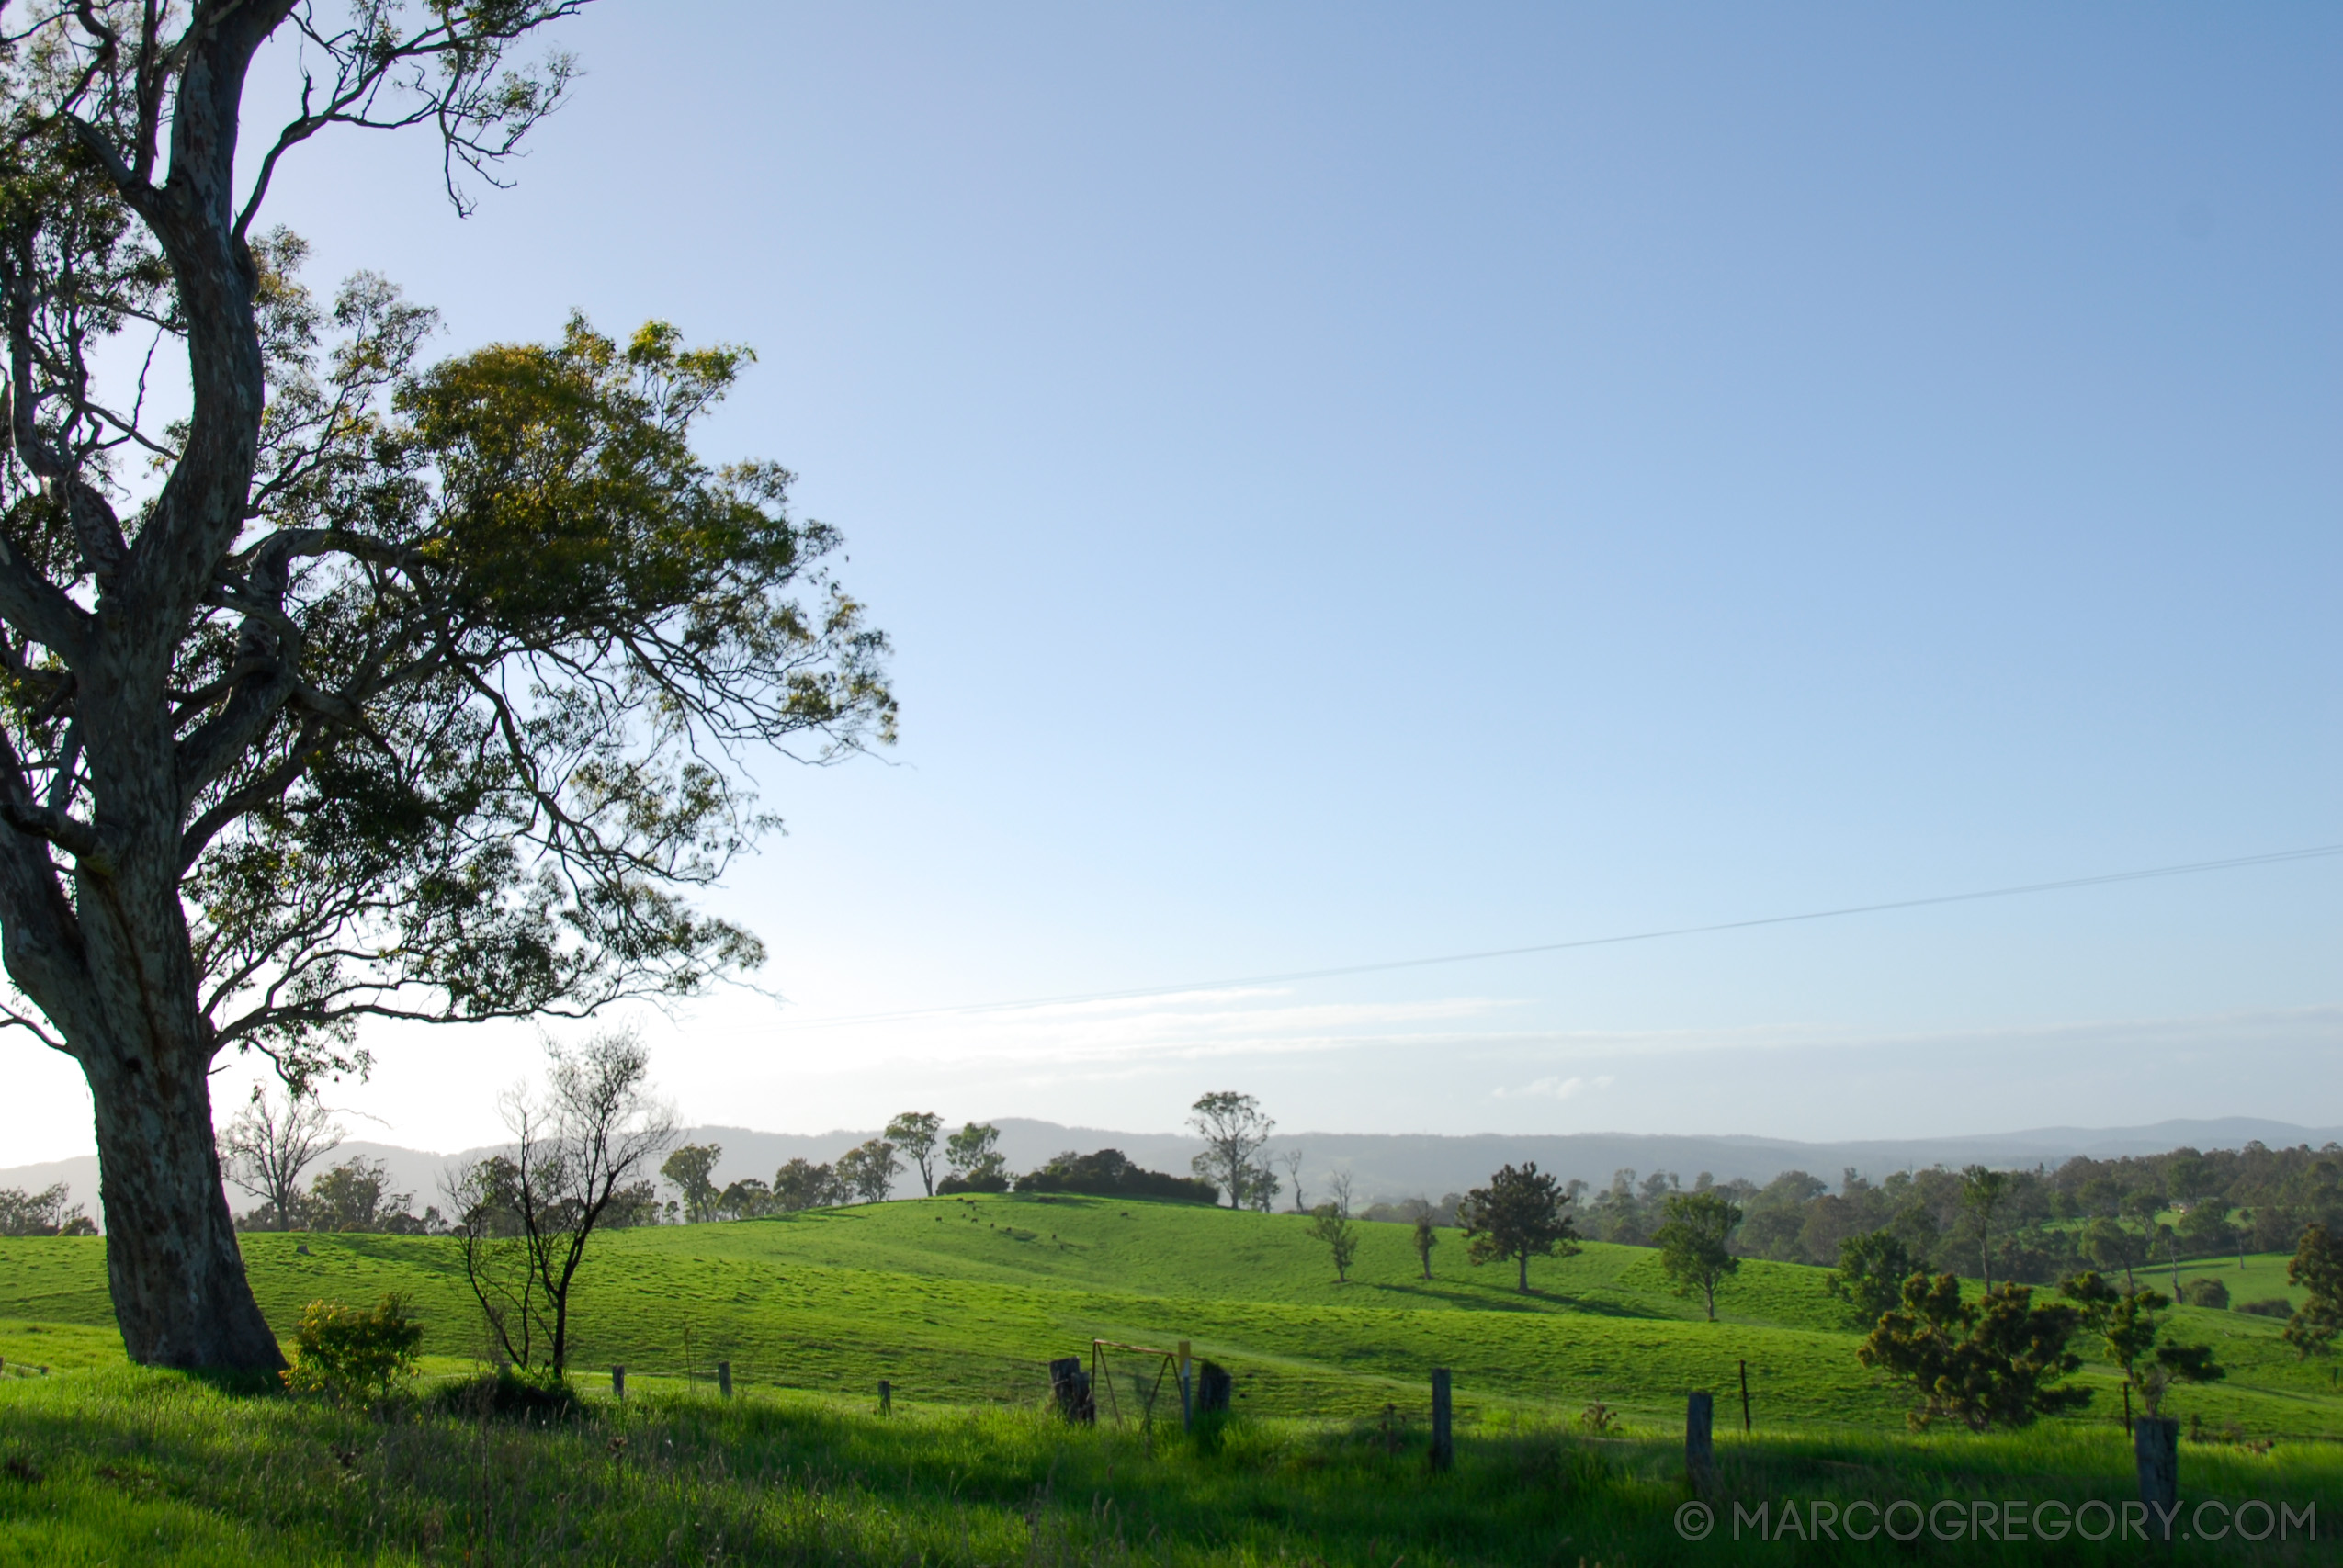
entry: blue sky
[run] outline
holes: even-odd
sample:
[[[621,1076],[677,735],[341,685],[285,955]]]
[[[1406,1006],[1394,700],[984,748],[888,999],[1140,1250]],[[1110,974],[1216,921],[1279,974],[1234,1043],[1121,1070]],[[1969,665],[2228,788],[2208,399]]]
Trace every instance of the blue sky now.
[[[552,334],[572,305],[612,330],[657,315],[761,356],[706,445],[797,468],[803,509],[847,533],[853,584],[896,638],[905,739],[885,762],[762,773],[788,827],[720,895],[774,949],[763,986],[644,1023],[687,1117],[793,1130],[873,1122],[914,1099],[944,1112],[1168,1129],[1204,1089],[1257,1089],[1287,1127],[1887,1135],[2237,1112],[2343,1122],[2343,863],[2332,860],[1655,944],[1111,1005],[809,1027],[838,1016],[1268,973],[1743,918],[2339,841],[2343,431],[2343,15],[2330,7],[657,6],[611,0],[561,34],[588,71],[576,103],[539,130],[515,187],[451,217],[425,141],[343,138],[307,150],[280,178],[275,213],[313,240],[317,284],[370,266],[447,312],[446,348]],[[492,1085],[528,1065],[526,1033],[380,1037],[377,1081],[345,1091],[397,1141],[443,1147],[489,1135]],[[38,1063],[6,1131],[27,1159],[76,1151],[79,1092],[63,1064]]]

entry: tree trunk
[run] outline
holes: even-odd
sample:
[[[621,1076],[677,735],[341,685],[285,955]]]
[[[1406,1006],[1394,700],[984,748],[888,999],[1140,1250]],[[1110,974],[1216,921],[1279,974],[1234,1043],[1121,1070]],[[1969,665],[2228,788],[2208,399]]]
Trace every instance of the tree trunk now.
[[[208,1074],[201,1063],[171,1068],[129,1055],[87,1053],[84,1065],[95,1103],[110,1289],[127,1354],[134,1362],[168,1367],[273,1371],[285,1365],[277,1346],[251,1293],[224,1193],[212,1137]]]
[[[1526,1293],[1530,1291],[1527,1280],[1527,1265],[1528,1254],[1526,1250],[1518,1256],[1519,1271],[1518,1281],[1518,1289],[1521,1293]]]

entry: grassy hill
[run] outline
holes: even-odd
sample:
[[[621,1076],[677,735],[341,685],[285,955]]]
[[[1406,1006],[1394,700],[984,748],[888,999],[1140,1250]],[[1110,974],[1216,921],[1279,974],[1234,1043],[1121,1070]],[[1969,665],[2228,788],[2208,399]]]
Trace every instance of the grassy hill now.
[[[1530,1297],[1513,1292],[1510,1269],[1467,1267],[1460,1235],[1445,1232],[1425,1282],[1402,1227],[1368,1224],[1350,1283],[1340,1285],[1301,1218],[1080,1197],[994,1197],[899,1202],[749,1222],[616,1233],[595,1244],[578,1296],[580,1369],[627,1363],[631,1381],[679,1378],[728,1359],[738,1384],[864,1399],[887,1377],[904,1405],[1038,1401],[1049,1358],[1081,1353],[1093,1337],[1167,1346],[1179,1338],[1238,1373],[1240,1408],[1264,1415],[1341,1417],[1421,1412],[1431,1366],[1454,1368],[1460,1417],[1569,1416],[1601,1399],[1645,1430],[1667,1430],[1687,1389],[1735,1390],[1745,1360],[1760,1429],[1899,1427],[1903,1402],[1854,1363],[1854,1335],[1815,1269],[1749,1261],[1720,1294],[1716,1324],[1668,1291],[1650,1250],[1590,1244],[1579,1257],[1534,1263]],[[452,1247],[443,1240],[355,1235],[248,1235],[246,1260],[263,1308],[283,1334],[310,1299],[368,1300],[391,1287],[413,1294],[428,1326],[427,1351],[449,1367],[483,1350]],[[2181,1391],[2176,1408],[2259,1435],[2343,1436],[2343,1397],[2327,1365],[2297,1361],[2269,1319],[2183,1308],[2181,1336],[2212,1341],[2231,1376],[2222,1385]],[[112,1356],[101,1239],[0,1239],[0,1354],[12,1362],[63,1365]],[[2282,1258],[2190,1269],[2220,1273],[2239,1301],[2285,1294]],[[2088,1419],[2105,1422],[2120,1411],[2109,1369],[2093,1365],[2085,1375],[2105,1390]]]

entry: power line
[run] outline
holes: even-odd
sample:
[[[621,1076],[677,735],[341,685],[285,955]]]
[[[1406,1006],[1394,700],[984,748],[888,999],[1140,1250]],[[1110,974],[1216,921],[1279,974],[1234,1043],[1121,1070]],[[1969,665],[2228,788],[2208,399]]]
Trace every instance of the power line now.
[[[1198,992],[1297,982],[1690,936],[2274,864],[2343,855],[2343,843],[2253,855],[1789,914],[1489,950],[1173,985],[917,1009],[801,1021],[795,1027],[813,1029],[952,1014],[973,1015],[1104,1001],[1139,999]]]

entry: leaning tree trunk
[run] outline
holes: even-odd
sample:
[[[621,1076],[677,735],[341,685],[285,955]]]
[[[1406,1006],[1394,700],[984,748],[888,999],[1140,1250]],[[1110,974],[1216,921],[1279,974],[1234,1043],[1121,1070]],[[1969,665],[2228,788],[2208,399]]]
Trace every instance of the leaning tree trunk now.
[[[143,660],[102,646],[83,685],[96,824],[113,853],[83,859],[74,882],[86,991],[64,1021],[93,1095],[112,1296],[127,1352],[141,1364],[272,1371],[284,1361],[251,1292],[221,1179],[209,1089],[215,1035],[203,1010],[176,867],[179,824],[171,733],[163,721],[164,682]]]
[[[84,1064],[94,1099],[111,1294],[128,1355],[135,1362],[170,1367],[271,1370],[284,1365],[278,1347],[251,1292],[224,1193],[212,1136],[208,1072],[202,1061],[151,1062],[133,1053],[91,1053]]]

